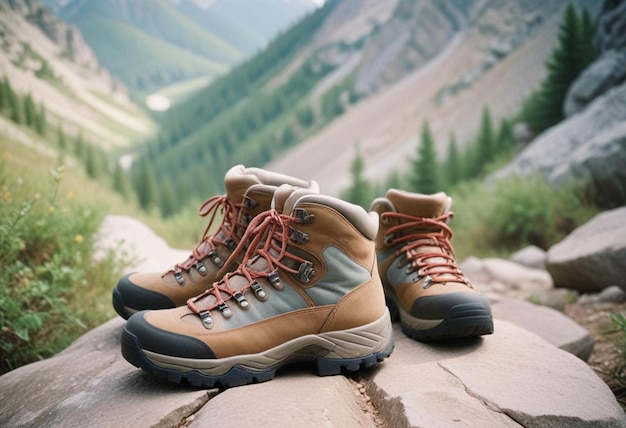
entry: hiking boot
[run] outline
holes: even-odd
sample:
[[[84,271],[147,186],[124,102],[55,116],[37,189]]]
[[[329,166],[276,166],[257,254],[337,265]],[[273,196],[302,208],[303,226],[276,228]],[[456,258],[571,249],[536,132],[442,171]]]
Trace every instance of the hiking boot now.
[[[130,318],[122,334],[122,355],[133,365],[174,382],[185,379],[192,384],[205,387],[230,387],[273,379],[277,369],[291,362],[315,362],[318,375],[332,375],[374,365],[390,355],[393,348],[393,334],[376,263],[374,242],[378,222],[361,208],[335,198],[282,187],[275,195],[275,209],[261,214],[252,220],[243,239],[249,241],[247,249],[243,240],[235,251],[245,251],[243,262],[237,270],[227,274],[209,290],[189,300],[186,306],[168,310],[139,312]]]
[[[490,334],[494,331],[490,304],[485,296],[476,291],[457,266],[451,241],[452,232],[448,222],[453,215],[450,211],[451,199],[444,192],[431,195],[415,194],[390,188],[385,197],[374,200],[370,209],[379,214],[379,229],[376,241],[378,264],[386,299],[394,321],[399,318],[403,333],[416,340],[455,338]]]
[[[126,320],[134,313],[141,310],[174,308],[185,304],[188,299],[201,293],[228,272],[237,267],[243,255],[231,258],[232,253],[239,243],[250,220],[260,213],[269,210],[274,191],[284,183],[303,188],[309,188],[314,192],[318,192],[318,184],[313,181],[309,182],[256,168],[246,168],[239,165],[230,169],[225,176],[226,195],[211,197],[200,206],[199,214],[210,219],[200,242],[185,261],[177,264],[165,272],[141,273],[132,273],[122,277],[113,291],[112,302],[117,313]],[[215,219],[222,215],[221,224],[212,232],[211,227]]]

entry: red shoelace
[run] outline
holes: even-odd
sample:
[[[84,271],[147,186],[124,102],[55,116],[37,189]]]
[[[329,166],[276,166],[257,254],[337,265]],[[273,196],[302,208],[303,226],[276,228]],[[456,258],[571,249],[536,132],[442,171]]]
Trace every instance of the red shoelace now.
[[[424,286],[426,288],[434,282],[458,282],[471,286],[456,264],[454,251],[450,241],[453,235],[451,228],[447,225],[447,220],[454,216],[451,212],[435,218],[414,217],[406,214],[391,212],[384,212],[380,218],[395,218],[400,223],[389,228],[385,236],[385,244],[392,246],[403,244],[400,248],[396,250],[396,255],[405,254],[405,260],[401,266],[408,265],[407,273],[417,272],[419,278],[426,278]]]
[[[211,216],[204,231],[199,244],[193,249],[191,254],[184,262],[178,263],[162,275],[164,276],[173,272],[180,284],[182,277],[181,272],[196,267],[201,274],[203,270],[202,260],[208,256],[217,266],[221,265],[222,261],[216,251],[216,243],[228,246],[232,249],[240,242],[238,231],[245,229],[246,225],[240,222],[239,215],[242,205],[241,203],[236,203],[231,200],[225,195],[210,197],[201,206],[199,210],[199,215],[203,217]],[[210,235],[208,235],[209,231],[215,220],[219,211],[222,215],[222,221],[218,228]]]
[[[283,285],[278,273],[278,269],[297,275],[301,280],[306,281],[314,274],[312,263],[289,252],[288,247],[289,238],[297,241],[304,242],[309,238],[306,234],[290,226],[291,223],[301,223],[302,219],[279,213],[275,210],[270,210],[260,214],[251,221],[237,248],[233,253],[232,257],[246,248],[243,260],[236,270],[227,274],[210,288],[200,295],[187,301],[188,306],[194,313],[199,314],[206,328],[212,328],[213,322],[210,311],[218,308],[225,319],[233,315],[226,302],[233,298],[241,308],[246,309],[250,306],[243,293],[251,288],[256,298],[262,302],[268,298],[262,286],[256,279],[266,278],[275,290],[283,290]],[[210,296],[214,296],[214,301],[201,309],[195,304]],[[240,287],[232,286],[235,280],[245,283]]]

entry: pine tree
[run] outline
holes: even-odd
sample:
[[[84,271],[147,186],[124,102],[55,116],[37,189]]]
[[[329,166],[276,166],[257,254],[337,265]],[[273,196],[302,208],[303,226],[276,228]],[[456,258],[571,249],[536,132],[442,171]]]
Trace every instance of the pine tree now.
[[[509,156],[515,148],[515,142],[513,134],[513,126],[511,122],[507,119],[503,119],[500,123],[495,141],[496,141],[496,150],[497,154],[502,155]]]
[[[27,94],[23,99],[23,104],[25,124],[29,127],[35,129],[36,118],[37,114],[35,105],[31,95]]]
[[[44,136],[47,130],[47,126],[46,111],[42,102],[37,110],[35,126],[36,131],[39,135]]]
[[[143,161],[140,166],[139,175],[136,184],[136,193],[137,193],[140,206],[146,211],[156,205],[157,201],[157,187],[155,177],[152,169],[149,163]]]
[[[166,218],[170,217],[175,214],[178,207],[174,192],[169,181],[165,180],[159,188],[160,192],[159,205],[160,205],[161,217]]]
[[[8,110],[9,106],[8,80],[6,76],[1,80],[0,81],[0,114],[4,114],[5,110]]]
[[[114,164],[115,166],[113,176],[113,181],[112,185],[114,190],[124,197],[124,199],[127,199],[129,195],[129,182],[128,177],[121,165],[119,161]]]
[[[446,176],[446,183],[449,188],[453,186],[459,182],[463,176],[462,167],[460,160],[458,147],[455,135],[451,132],[448,147],[448,151],[447,158],[445,166]]]
[[[477,157],[475,160],[477,163],[475,170],[478,174],[482,173],[487,165],[495,159],[495,141],[491,116],[490,110],[488,107],[484,107],[482,112],[481,123],[477,138]]]
[[[364,166],[364,162],[359,145],[356,145],[356,150],[355,157],[350,167],[351,180],[351,184],[343,196],[348,201],[366,208],[370,205],[371,185],[363,176]]]
[[[537,134],[559,122],[563,119],[563,105],[569,87],[591,60],[584,37],[591,37],[583,34],[592,32],[589,18],[579,18],[572,3],[565,8],[564,15],[558,33],[558,43],[546,65],[548,73],[538,92],[532,95],[527,101],[521,117]]]
[[[434,141],[428,121],[425,120],[422,126],[420,143],[417,148],[417,157],[412,160],[412,170],[410,179],[410,183],[413,191],[426,194],[430,194],[435,193],[441,190],[438,173],[439,166],[436,158],[436,154],[434,146]]]
[[[88,144],[85,149],[85,168],[87,175],[91,178],[97,178],[100,172],[94,147],[90,144]]]
[[[596,26],[591,17],[589,11],[585,8],[582,12],[580,18],[581,45],[580,50],[583,68],[589,65],[596,59],[597,55],[593,42],[596,30]]]
[[[19,96],[7,82],[8,103],[9,111],[9,116],[12,121],[19,125],[23,123],[24,119],[22,105]]]

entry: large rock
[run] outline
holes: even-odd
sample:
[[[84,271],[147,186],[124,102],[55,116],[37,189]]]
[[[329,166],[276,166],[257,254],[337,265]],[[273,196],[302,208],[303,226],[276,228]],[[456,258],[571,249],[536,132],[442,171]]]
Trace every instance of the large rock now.
[[[277,378],[267,383],[238,387],[223,391],[205,390],[169,383],[142,372],[126,362],[120,354],[119,336],[124,321],[115,319],[85,335],[63,352],[52,358],[16,369],[0,377],[0,426],[13,428],[51,426],[76,427],[175,427],[185,423],[193,427],[215,426],[226,427],[244,426],[303,427],[335,426],[352,427],[399,426],[588,426],[621,427],[626,425],[626,417],[606,384],[583,362],[534,335],[504,321],[496,320],[496,333],[482,338],[434,343],[420,343],[409,339],[395,326],[396,348],[392,356],[376,368],[362,371],[359,381],[370,396],[363,396],[355,384],[344,376],[318,378],[306,364],[279,371]],[[367,405],[370,397],[377,414]]]
[[[508,165],[490,176],[491,179],[500,179],[512,176],[523,176],[537,173],[546,177],[547,181],[556,185],[575,179],[584,179],[593,183],[595,188],[614,203],[622,203],[626,201],[626,120],[626,83],[622,83],[602,96],[595,99],[586,109],[546,131],[540,135]]]
[[[547,255],[546,251],[534,245],[530,245],[512,254],[509,258],[512,262],[520,264],[524,266],[536,269],[545,269],[545,262]]]
[[[621,83],[626,79],[626,51],[608,51],[583,71],[569,89],[564,104],[564,113],[567,118],[581,111],[592,101],[597,97],[603,94],[608,90]]]
[[[616,284],[626,291],[626,224],[626,206],[599,214],[588,222],[577,229],[562,241],[549,249],[546,268],[554,280],[555,286],[562,287],[583,291],[598,291]]]

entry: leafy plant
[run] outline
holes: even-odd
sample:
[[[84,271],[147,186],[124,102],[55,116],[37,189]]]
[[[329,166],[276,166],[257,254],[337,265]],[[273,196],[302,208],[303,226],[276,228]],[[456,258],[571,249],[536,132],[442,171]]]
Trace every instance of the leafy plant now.
[[[95,311],[92,306],[101,300],[101,293],[95,293],[93,284],[105,283],[108,289],[114,278],[119,278],[122,263],[113,253],[94,261],[92,255],[97,230],[103,215],[103,209],[74,203],[70,197],[61,198],[59,191],[64,172],[63,166],[49,171],[49,181],[44,188],[36,177],[11,176],[6,164],[12,159],[6,152],[0,163],[0,185],[2,201],[0,209],[0,374],[17,367],[55,354],[88,329],[111,317],[111,310],[98,307]]]

